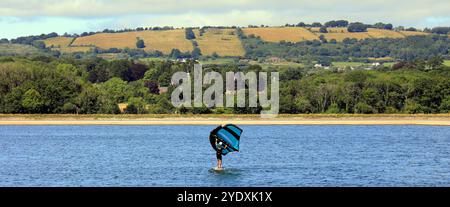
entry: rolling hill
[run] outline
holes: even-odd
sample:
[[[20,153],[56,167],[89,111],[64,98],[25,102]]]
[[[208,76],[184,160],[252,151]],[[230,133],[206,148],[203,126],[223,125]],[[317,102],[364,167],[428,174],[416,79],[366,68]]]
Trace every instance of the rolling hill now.
[[[66,53],[81,52],[86,52],[96,48],[106,50],[111,48],[126,49],[124,48],[136,49],[136,41],[141,38],[145,44],[144,50],[148,52],[159,51],[165,54],[170,54],[173,49],[177,49],[183,52],[190,52],[195,48],[194,45],[200,49],[202,54],[209,56],[216,54],[220,56],[230,56],[237,57],[246,55],[242,42],[237,34],[237,29],[227,28],[208,28],[204,29],[194,29],[195,39],[186,39],[185,29],[155,30],[134,31],[115,33],[100,33],[79,37],[56,37],[43,40],[46,47]],[[365,39],[366,38],[403,38],[407,36],[420,35],[425,35],[430,34],[425,32],[405,31],[399,31],[369,28],[366,32],[351,33],[347,31],[347,28],[327,28],[327,33],[321,33],[320,28],[316,27],[250,27],[246,28],[242,28],[243,35],[257,37],[264,41],[277,43],[281,41],[292,42],[297,42],[319,40],[321,36],[328,40],[342,41],[347,38]]]

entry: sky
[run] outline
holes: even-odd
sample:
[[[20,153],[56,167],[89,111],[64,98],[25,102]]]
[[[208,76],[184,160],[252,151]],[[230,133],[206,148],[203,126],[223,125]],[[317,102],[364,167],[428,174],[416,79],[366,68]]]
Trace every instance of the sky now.
[[[78,33],[108,29],[118,29],[142,27],[163,26],[185,27],[198,26],[228,26],[267,25],[274,26],[304,22],[309,23],[343,19],[353,22],[375,23],[380,22],[392,23],[396,26],[416,27],[420,28],[440,26],[450,26],[450,0],[407,0],[316,0],[312,1],[300,0],[130,0],[126,1],[122,0],[0,0],[0,38],[15,38],[19,36],[36,35],[44,33],[56,32],[60,34],[69,33]]]

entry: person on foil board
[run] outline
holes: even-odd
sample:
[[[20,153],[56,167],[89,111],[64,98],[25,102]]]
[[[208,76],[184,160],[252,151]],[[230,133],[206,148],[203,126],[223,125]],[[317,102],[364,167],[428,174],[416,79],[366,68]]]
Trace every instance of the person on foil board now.
[[[220,140],[216,138],[215,144],[216,146],[217,151],[216,149],[217,166],[216,169],[222,169],[222,149],[226,149],[228,147],[222,143]]]
[[[217,127],[211,131],[209,139],[212,147],[216,152],[217,164],[216,170],[223,170],[222,161],[222,155],[226,155],[230,152],[239,151],[239,147],[240,137],[243,130],[237,126],[232,124],[222,125]]]

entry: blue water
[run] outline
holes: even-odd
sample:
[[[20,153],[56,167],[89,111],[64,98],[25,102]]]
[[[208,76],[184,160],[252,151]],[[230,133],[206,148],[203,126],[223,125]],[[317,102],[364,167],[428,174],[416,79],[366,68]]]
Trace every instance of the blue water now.
[[[207,138],[213,126],[0,126],[0,186],[450,186],[450,127],[428,126],[241,126],[244,130],[239,153],[232,153],[224,157],[225,172],[215,172],[211,170],[217,160]]]

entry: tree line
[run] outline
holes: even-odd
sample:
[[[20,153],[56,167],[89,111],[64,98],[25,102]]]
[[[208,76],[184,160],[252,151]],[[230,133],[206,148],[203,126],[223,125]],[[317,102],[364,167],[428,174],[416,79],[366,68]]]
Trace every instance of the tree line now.
[[[161,61],[142,62],[130,60],[107,61],[96,58],[80,59],[41,57],[1,57],[0,62],[0,113],[48,113],[91,114],[110,114],[121,113],[118,104],[127,103],[124,113],[153,113],[157,114],[174,113],[235,113],[239,114],[258,113],[263,108],[236,108],[173,108],[170,102],[170,94],[174,87],[169,84],[172,74],[178,71],[192,71],[194,61],[183,62]],[[426,61],[420,60],[400,62],[392,67],[385,67],[374,70],[346,70],[342,71],[324,70],[311,70],[303,68],[276,68],[264,69],[257,65],[207,65],[206,71],[213,70],[224,74],[228,71],[241,72],[256,71],[280,71],[280,113],[300,113],[450,113],[450,68],[443,65],[442,58],[435,58]],[[159,89],[163,86],[168,87],[170,91],[161,94]]]
[[[241,36],[247,58],[256,60],[262,58],[274,56],[294,61],[300,61],[308,59],[316,60],[326,58],[336,61],[344,61],[353,60],[356,58],[360,58],[364,59],[390,57],[397,60],[405,60],[428,59],[437,56],[449,57],[450,39],[448,36],[438,35],[414,36],[410,36],[400,39],[385,38],[375,39],[364,39],[360,40],[347,38],[340,42],[333,40],[326,40],[322,38],[319,40],[296,42],[296,43],[282,41],[278,43],[265,42],[253,35],[245,36]]]

